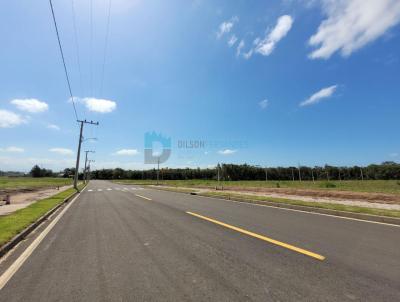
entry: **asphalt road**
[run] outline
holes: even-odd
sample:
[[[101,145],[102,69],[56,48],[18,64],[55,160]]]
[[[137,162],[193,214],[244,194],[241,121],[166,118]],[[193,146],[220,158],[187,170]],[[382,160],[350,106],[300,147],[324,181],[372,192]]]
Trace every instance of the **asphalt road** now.
[[[0,291],[0,301],[228,301],[400,301],[400,227],[359,221],[183,194],[114,184],[103,181],[92,181],[86,189],[71,205],[64,214]],[[50,222],[34,234],[0,265],[0,274],[10,272],[9,266],[19,261],[21,253],[52,223]]]

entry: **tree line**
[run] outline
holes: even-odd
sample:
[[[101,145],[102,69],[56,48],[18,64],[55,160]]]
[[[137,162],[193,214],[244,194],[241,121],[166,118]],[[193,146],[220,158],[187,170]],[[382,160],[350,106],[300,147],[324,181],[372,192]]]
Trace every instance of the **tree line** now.
[[[245,164],[223,164],[219,165],[215,168],[160,168],[159,175],[159,180],[178,180],[195,179],[216,180],[219,174],[220,180],[230,180],[234,181],[241,180],[336,180],[379,180],[400,179],[400,164],[393,162],[384,162],[381,164],[372,164],[364,167],[358,166],[333,166],[329,165],[310,167],[306,166],[292,167],[263,167]],[[126,170],[119,168],[113,169],[104,169],[91,171],[91,179],[116,179],[157,180],[157,169],[141,170]]]
[[[311,167],[305,166],[293,167],[263,167],[245,164],[221,164],[214,168],[161,168],[158,174],[160,180],[180,180],[193,179],[216,180],[219,174],[220,180],[230,180],[234,181],[241,180],[325,180],[389,180],[391,179],[396,180],[400,179],[400,164],[390,161],[379,164],[373,164],[366,166],[334,166],[328,165]],[[113,169],[103,169],[90,172],[90,179],[116,179],[157,180],[157,169],[139,170],[126,170],[119,168]],[[49,169],[41,168],[36,164],[27,175],[20,172],[0,171],[0,176],[20,176],[43,177],[56,177],[73,178],[75,174],[75,168],[67,168],[60,172],[54,172]],[[79,173],[79,178],[83,179],[83,173]]]

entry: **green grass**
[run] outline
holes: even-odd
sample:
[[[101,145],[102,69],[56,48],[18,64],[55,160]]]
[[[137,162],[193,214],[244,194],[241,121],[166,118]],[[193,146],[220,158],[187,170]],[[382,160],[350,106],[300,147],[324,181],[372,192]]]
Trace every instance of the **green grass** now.
[[[21,177],[0,177],[0,190],[6,190],[27,189],[48,188],[55,187],[59,186],[72,185],[73,180],[69,178],[43,178]]]
[[[44,199],[38,201],[23,209],[18,210],[15,212],[4,216],[0,216],[0,247],[7,242],[16,235],[54,207],[62,202],[66,198],[75,192],[76,189],[70,188],[55,195],[51,197]],[[83,183],[78,187],[83,188]]]
[[[276,188],[311,189],[334,191],[337,190],[343,191],[362,192],[379,193],[400,194],[400,180],[367,180],[363,181],[359,180],[352,180],[350,181],[317,181],[314,183],[310,181],[295,182],[291,181],[221,181],[221,185],[225,187],[270,188]],[[167,180],[165,181],[160,181],[160,184],[179,187],[190,187],[213,188],[217,185],[217,181],[213,180]],[[149,185],[157,183],[153,180],[118,180],[117,182],[129,184]]]
[[[311,202],[288,199],[258,196],[252,196],[241,194],[230,194],[219,192],[205,192],[197,195],[212,197],[215,197],[227,199],[232,199],[240,201],[252,202],[257,201],[262,202],[264,201],[278,203],[303,206],[326,209],[341,211],[374,215],[391,217],[400,218],[400,211],[394,210],[379,209],[345,205],[339,204],[329,203]]]

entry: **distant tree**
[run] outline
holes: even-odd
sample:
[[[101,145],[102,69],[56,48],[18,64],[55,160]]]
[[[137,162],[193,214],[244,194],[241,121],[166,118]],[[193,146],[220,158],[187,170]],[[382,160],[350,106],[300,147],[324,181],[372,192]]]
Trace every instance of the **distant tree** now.
[[[30,172],[30,175],[33,177],[43,177],[42,173],[42,169],[37,165],[33,166],[33,167]]]
[[[36,165],[31,169],[30,174],[33,177],[50,177],[54,176],[54,174],[52,170],[48,169],[41,168],[37,165]]]
[[[64,168],[63,174],[62,172],[64,178],[66,178],[73,177],[75,174],[75,168],[66,168],[65,170]]]

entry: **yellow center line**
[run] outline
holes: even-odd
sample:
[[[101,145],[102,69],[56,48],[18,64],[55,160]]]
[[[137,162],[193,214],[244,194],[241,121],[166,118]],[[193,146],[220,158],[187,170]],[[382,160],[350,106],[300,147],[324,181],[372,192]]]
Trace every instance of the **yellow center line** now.
[[[322,261],[326,258],[325,257],[321,255],[312,252],[292,245],[258,234],[236,227],[214,219],[210,218],[191,212],[187,211],[186,213],[188,214],[216,224],[236,231],[245,234],[249,236],[254,237],[259,239],[285,248],[305,255]]]
[[[148,200],[152,200],[153,199],[137,194],[135,194],[135,196]]]

